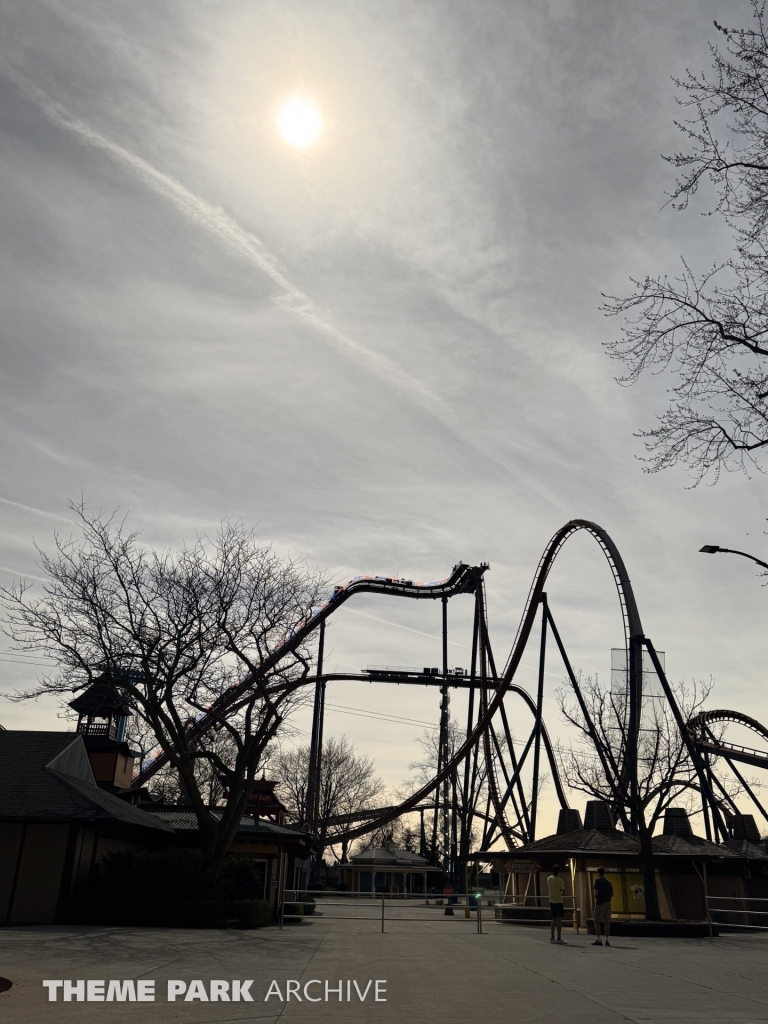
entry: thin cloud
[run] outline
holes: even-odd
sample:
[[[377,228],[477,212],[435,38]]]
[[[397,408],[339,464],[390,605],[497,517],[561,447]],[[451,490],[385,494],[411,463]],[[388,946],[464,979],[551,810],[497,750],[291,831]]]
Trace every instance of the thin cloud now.
[[[42,582],[47,582],[47,579],[41,577],[5,566],[0,566],[0,573],[4,573],[13,576],[14,578],[33,579]]]
[[[364,368],[396,388],[404,389],[422,401],[434,406],[442,402],[424,383],[410,376],[388,358],[372,351],[331,324],[313,301],[290,280],[280,262],[253,233],[245,229],[220,207],[214,206],[197,196],[176,179],[158,169],[141,157],[108,138],[71,114],[26,78],[3,62],[2,72],[23,96],[34,103],[52,122],[79,138],[82,142],[107,154],[153,191],[168,201],[192,224],[210,232],[267,276],[281,290],[277,303],[314,328],[339,352],[351,358]]]
[[[290,280],[280,262],[253,233],[245,229],[221,208],[208,203],[185,187],[181,182],[159,170],[143,158],[116,143],[74,116],[6,62],[0,60],[0,71],[23,96],[35,104],[50,121],[74,135],[84,143],[108,155],[153,191],[170,202],[190,223],[210,232],[267,276],[281,291],[276,303],[312,327],[337,351],[402,394],[409,394],[450,433],[519,482],[524,483],[557,509],[564,511],[566,507],[550,490],[480,442],[457,422],[458,413],[421,381],[409,375],[390,359],[372,351],[333,325],[312,300]]]
[[[347,608],[346,613],[361,617],[384,624],[389,626],[425,637],[430,639],[439,641],[441,638],[436,635],[434,635],[384,619],[380,617],[349,608]],[[448,644],[466,650],[472,649],[464,644],[448,640]]]
[[[64,522],[70,525],[76,525],[73,520],[29,506],[0,497],[0,503],[4,504],[13,508],[44,517],[55,521]]]

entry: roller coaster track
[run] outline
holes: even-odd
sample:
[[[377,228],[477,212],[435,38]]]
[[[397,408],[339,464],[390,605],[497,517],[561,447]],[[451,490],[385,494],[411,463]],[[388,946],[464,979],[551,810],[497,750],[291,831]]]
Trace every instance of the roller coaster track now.
[[[573,519],[558,530],[547,544],[535,572],[511,651],[501,675],[497,675],[487,634],[484,577],[488,565],[471,566],[460,562],[445,580],[424,583],[393,577],[358,576],[336,589],[331,598],[302,623],[252,672],[228,690],[190,725],[186,736],[190,743],[250,699],[255,689],[267,694],[315,681],[317,694],[329,679],[359,679],[378,682],[436,685],[442,688],[470,687],[470,710],[466,738],[452,754],[442,755],[436,775],[399,804],[366,812],[358,825],[350,815],[345,820],[331,819],[325,824],[354,826],[328,837],[326,841],[351,840],[382,828],[408,812],[425,809],[424,800],[442,786],[474,750],[473,785],[478,750],[483,749],[493,818],[473,808],[472,813],[492,824],[486,849],[496,828],[512,850],[530,824],[529,839],[534,831],[540,743],[544,747],[561,807],[568,808],[552,745],[542,719],[546,630],[553,634],[614,796],[614,807],[632,831],[638,825],[625,811],[640,806],[637,794],[637,742],[643,703],[643,658],[647,650],[699,780],[708,837],[711,815],[716,834],[726,839],[721,800],[715,797],[709,755],[733,759],[768,768],[768,753],[717,740],[708,726],[718,721],[732,721],[746,726],[768,740],[768,731],[761,724],[735,711],[707,711],[685,723],[651,641],[644,636],[633,590],[624,562],[610,536],[597,523]],[[599,742],[546,599],[545,586],[552,566],[566,541],[580,531],[592,537],[607,560],[619,598],[627,657],[627,691],[619,750],[606,750]],[[268,675],[349,599],[360,593],[377,593],[417,599],[444,600],[443,673],[389,670],[370,671],[366,674],[324,673],[319,662],[317,677],[285,682]],[[445,601],[458,594],[474,594],[476,602],[475,634],[470,678],[447,670]],[[512,751],[513,773],[507,773],[502,760],[502,749],[493,727],[494,717],[499,714],[509,746],[512,742],[503,702],[510,693],[521,697],[535,718],[534,730],[518,763]],[[535,699],[514,681],[541,608],[542,632],[538,693]],[[529,809],[519,781],[522,763],[533,748],[533,787]],[[144,765],[132,784],[139,788],[170,759],[165,752]],[[518,828],[508,822],[505,809],[510,797],[518,817]],[[480,693],[478,720],[472,725],[471,703],[475,689]],[[506,786],[503,796],[496,766],[503,768]],[[444,791],[442,805],[437,797],[429,808],[448,807]],[[523,808],[521,816],[513,791],[516,784]],[[480,674],[476,675],[475,653],[480,655]]]
[[[553,746],[546,727],[542,726],[542,740],[552,775],[553,783],[561,806],[565,808],[569,807],[560,776]],[[515,684],[510,684],[509,692],[519,695],[524,701],[534,716],[536,715],[536,703],[527,690]],[[391,815],[396,817],[405,812],[400,810],[402,804],[381,809],[381,813],[375,817],[377,821],[381,821],[383,817]],[[329,844],[349,838],[350,832],[340,832],[327,838]],[[360,817],[371,818],[374,814],[370,811],[360,813]],[[328,819],[329,824],[343,824],[338,818]],[[350,677],[331,676],[325,678],[348,678]],[[434,676],[441,684],[442,679]],[[408,810],[417,810],[414,806]],[[344,816],[349,820],[353,820],[348,816]],[[355,835],[364,833],[357,831]],[[380,827],[377,823],[374,827]]]
[[[503,674],[470,734],[454,755],[430,781],[395,808],[385,813],[373,822],[349,831],[345,837],[351,839],[383,827],[401,815],[410,811],[428,796],[445,780],[449,778],[478,742],[485,742],[484,736],[510,688],[531,634],[548,575],[559,552],[567,539],[577,532],[585,531],[596,540],[608,562],[619,594],[628,653],[633,642],[642,641],[643,636],[641,622],[630,580],[621,556],[609,535],[598,525],[586,520],[573,520],[566,524],[552,537],[541,558],[533,579],[515,640]],[[636,674],[634,701],[634,718],[638,723],[642,697],[642,672]],[[623,757],[622,778],[627,777],[626,752]]]
[[[768,741],[768,729],[756,720],[740,712],[723,709],[714,709],[699,713],[688,721],[687,727],[698,749],[706,753],[745,763],[762,768],[768,768],[768,751],[752,748],[718,739],[712,734],[710,726],[722,722],[732,722],[746,727]]]
[[[332,596],[305,621],[299,624],[261,663],[257,674],[249,674],[223,694],[188,727],[187,739],[191,743],[224,717],[254,688],[264,687],[264,679],[283,659],[297,649],[311,634],[349,599],[361,593],[387,594],[413,599],[436,599],[475,592],[487,565],[472,566],[459,562],[445,580],[424,583],[395,577],[356,576],[345,585],[336,587]],[[132,788],[137,789],[145,785],[154,774],[170,761],[169,753],[162,752],[144,764],[132,781]]]

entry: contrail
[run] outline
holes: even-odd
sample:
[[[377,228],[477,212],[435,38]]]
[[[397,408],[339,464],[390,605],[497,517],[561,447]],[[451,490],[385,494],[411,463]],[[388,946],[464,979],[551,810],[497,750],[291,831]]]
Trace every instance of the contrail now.
[[[269,277],[281,292],[278,303],[321,333],[337,350],[352,358],[368,370],[399,389],[404,389],[432,406],[443,404],[440,399],[422,382],[410,376],[388,358],[370,350],[329,323],[312,299],[291,282],[279,261],[252,232],[246,230],[222,209],[207,202],[196,195],[174,178],[157,169],[149,162],[108,138],[71,114],[31,82],[3,62],[2,72],[26,98],[30,100],[53,122],[76,136],[84,143],[107,154],[155,192],[170,202],[190,222],[212,233]]]
[[[0,57],[0,73],[10,81],[19,93],[36,105],[50,121],[74,135],[84,143],[108,155],[157,194],[169,201],[189,222],[210,232],[271,279],[281,293],[276,302],[315,329],[335,349],[402,393],[409,393],[452,435],[502,469],[516,481],[524,483],[557,509],[565,511],[563,502],[547,488],[477,440],[469,431],[457,422],[458,414],[422,381],[411,376],[385,356],[375,353],[331,324],[310,297],[293,284],[280,262],[253,233],[245,229],[220,207],[210,204],[186,188],[181,182],[159,170],[147,161],[111,140],[74,116]]]
[[[4,504],[23,511],[28,512],[61,522],[65,522],[71,525],[76,525],[74,521],[65,517],[54,514],[29,506],[0,497],[0,503]]]
[[[348,608],[346,610],[347,614],[351,614],[366,618],[380,623],[435,640],[440,641],[441,637],[434,635],[384,619],[380,617]],[[467,650],[472,649],[464,644],[449,640],[447,644]]]

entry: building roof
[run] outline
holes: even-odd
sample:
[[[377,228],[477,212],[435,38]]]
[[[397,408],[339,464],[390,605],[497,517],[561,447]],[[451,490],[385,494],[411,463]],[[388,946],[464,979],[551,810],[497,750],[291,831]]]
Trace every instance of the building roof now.
[[[167,825],[97,786],[81,734],[16,730],[2,730],[0,734],[0,819],[50,821],[114,821],[150,829],[171,831]]]
[[[98,717],[110,714],[118,714],[126,717],[130,712],[129,703],[123,691],[110,674],[105,673],[100,676],[89,686],[80,692],[68,705],[79,714]]]
[[[736,859],[738,855],[729,849],[726,844],[716,844],[701,837],[692,834],[688,835],[668,834],[653,837],[654,852],[660,855],[667,855],[684,857],[688,859],[711,858],[715,859],[730,858]]]
[[[616,829],[593,829],[582,828],[566,833],[542,838],[519,848],[511,856],[515,859],[538,853],[551,853],[576,855],[605,854],[639,857],[639,842],[636,838]]]
[[[415,868],[426,870],[439,870],[428,864],[427,859],[409,851],[386,847],[384,848],[372,848],[350,858],[345,867],[361,867],[382,866],[390,869],[397,866]]]
[[[266,840],[281,841],[297,841],[309,844],[313,840],[309,834],[295,827],[277,824],[272,821],[243,816],[238,829],[238,835],[252,836]],[[153,807],[145,807],[142,812],[154,818],[158,818],[176,831],[198,831],[199,825],[195,811],[188,807],[173,805],[160,805]],[[211,815],[220,819],[223,812],[214,810]]]
[[[560,835],[548,836],[519,848],[510,856],[514,859],[544,854],[578,856],[613,856],[639,858],[640,846],[638,838],[616,829],[590,829],[582,828]],[[652,841],[655,854],[662,856],[683,857],[687,859],[722,859],[737,858],[737,854],[730,849],[727,844],[717,845],[695,835],[655,835]]]
[[[768,852],[763,845],[759,845],[744,839],[732,839],[723,844],[729,851],[742,858],[750,860],[755,860],[768,861]]]

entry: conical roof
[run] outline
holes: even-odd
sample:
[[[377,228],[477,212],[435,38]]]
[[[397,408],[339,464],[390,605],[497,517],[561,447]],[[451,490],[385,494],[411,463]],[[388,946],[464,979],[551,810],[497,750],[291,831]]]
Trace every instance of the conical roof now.
[[[68,704],[77,714],[98,717],[108,717],[114,715],[126,716],[130,714],[130,708],[124,692],[111,674],[105,672]]]

